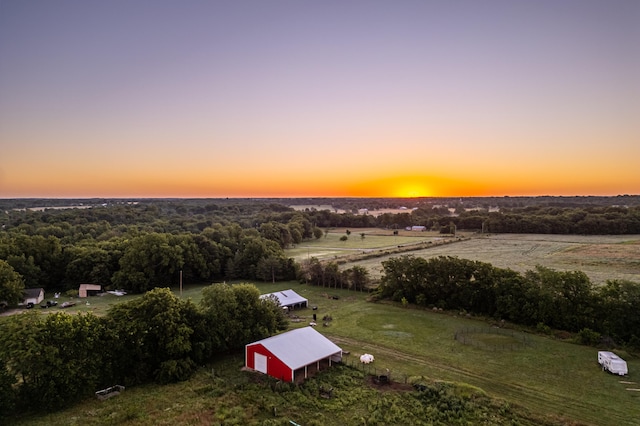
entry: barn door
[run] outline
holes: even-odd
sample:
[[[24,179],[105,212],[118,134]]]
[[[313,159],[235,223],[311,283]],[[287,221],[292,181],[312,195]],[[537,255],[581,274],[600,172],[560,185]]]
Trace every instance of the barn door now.
[[[267,357],[263,355],[258,353],[254,353],[254,369],[265,374],[267,374]]]

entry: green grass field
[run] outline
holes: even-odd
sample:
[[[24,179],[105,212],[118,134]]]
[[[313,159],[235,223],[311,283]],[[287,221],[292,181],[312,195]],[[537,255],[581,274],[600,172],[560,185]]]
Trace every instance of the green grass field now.
[[[291,323],[292,328],[306,326],[314,313],[321,317],[329,314],[333,319],[328,326],[317,328],[351,354],[345,356],[345,364],[357,366],[360,353],[372,353],[377,360],[370,366],[371,372],[390,370],[391,378],[400,382],[423,376],[430,380],[464,383],[480,388],[489,395],[547,418],[561,417],[586,424],[601,425],[640,424],[640,393],[625,389],[640,387],[640,360],[621,353],[628,361],[630,374],[623,379],[601,371],[596,361],[597,349],[573,344],[527,333],[531,345],[519,350],[488,350],[462,344],[454,339],[456,331],[466,328],[491,326],[485,321],[445,312],[435,312],[366,301],[366,294],[308,286],[294,283],[256,284],[263,293],[290,288],[307,298],[316,311],[309,309],[294,311],[300,321]],[[173,417],[173,411],[194,420],[190,424],[209,424],[201,421],[212,403],[195,394],[192,400],[177,393],[193,394],[193,389],[202,386],[202,373],[194,381],[168,386],[149,385],[132,389],[108,402],[90,399],[70,409],[43,417],[24,419],[23,424],[139,424],[172,424],[164,419]],[[239,370],[243,356],[236,355],[230,368],[225,362],[214,364],[213,368]],[[201,287],[192,286],[184,290],[183,296],[198,302]]]
[[[366,352],[374,355],[376,360],[369,368],[370,373],[389,369],[392,379],[402,382],[418,377],[433,381],[447,381],[476,387],[497,400],[560,424],[619,425],[640,425],[640,392],[631,389],[640,389],[640,360],[624,352],[618,352],[629,364],[629,375],[621,378],[602,372],[596,361],[597,349],[517,330],[517,339],[485,333],[474,336],[483,346],[464,344],[454,338],[461,329],[493,327],[491,322],[451,312],[437,312],[383,303],[368,303],[364,293],[287,283],[255,283],[263,293],[292,288],[307,299],[317,310],[306,309],[293,312],[299,317],[290,327],[306,326],[314,314],[332,316],[329,326],[317,328],[349,353],[344,364],[359,366],[359,355]],[[427,233],[392,236],[391,231],[354,230],[346,242],[339,241],[343,230],[335,230],[327,236],[289,250],[287,255],[302,259],[320,252],[323,258],[344,258],[361,251],[381,252],[400,245],[426,246],[409,254],[427,257],[443,255],[457,256],[523,271],[538,264],[560,270],[584,270],[596,284],[620,277],[640,282],[640,236],[600,237],[536,235],[494,235],[461,239],[450,244],[441,244],[443,236]],[[21,424],[63,425],[142,424],[243,424],[231,420],[251,416],[255,425],[261,423],[269,404],[242,397],[246,379],[239,371],[243,361],[242,354],[228,356],[205,367],[190,381],[166,386],[148,385],[126,390],[124,394],[105,402],[89,399],[69,409],[48,415],[21,419]],[[313,401],[312,407],[303,407],[310,402],[284,394],[280,409],[277,424],[288,424],[286,415],[292,415],[301,424],[351,424],[347,412],[367,409],[367,404],[354,402],[346,396],[338,403],[348,406],[330,416],[323,411],[333,409]],[[137,297],[108,295],[80,301],[66,312],[92,312],[102,316],[111,305]],[[181,296],[200,303],[202,286],[186,285]],[[360,264],[379,275],[382,256],[344,265]],[[527,345],[513,349],[501,349],[505,342],[519,341],[526,336]],[[44,313],[56,309],[37,309]],[[211,367],[217,372],[212,378]]]

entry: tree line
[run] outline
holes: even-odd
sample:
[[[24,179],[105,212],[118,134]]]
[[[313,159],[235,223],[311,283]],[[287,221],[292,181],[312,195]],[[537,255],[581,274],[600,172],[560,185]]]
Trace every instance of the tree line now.
[[[6,301],[12,304],[21,300],[21,288],[43,288],[47,290],[63,291],[77,288],[80,283],[102,284],[105,288],[121,288],[140,294],[152,288],[176,285],[179,281],[181,271],[186,282],[210,282],[235,279],[255,279],[264,281],[287,280],[296,279],[297,266],[292,259],[286,257],[282,245],[263,229],[270,227],[268,223],[259,229],[243,229],[236,224],[224,226],[218,224],[208,228],[197,234],[187,233],[176,234],[170,233],[128,231],[122,235],[103,240],[87,239],[77,242],[68,242],[56,236],[30,235],[16,232],[0,234],[0,301]],[[16,273],[21,284],[16,287]]]
[[[103,318],[92,314],[69,314],[60,312],[44,315],[33,313],[12,316],[0,323],[0,398],[0,416],[26,411],[58,409],[93,394],[97,390],[118,384],[128,386],[151,382],[168,383],[188,379],[196,369],[218,354],[243,348],[247,343],[266,337],[286,328],[287,322],[277,300],[260,297],[259,289],[249,284],[215,284],[202,289],[203,297],[199,305],[177,298],[168,288],[156,288],[136,299],[113,306]]]
[[[362,266],[356,265],[346,269],[340,270],[338,263],[332,261],[326,262],[322,262],[315,258],[311,258],[300,267],[299,279],[301,282],[316,286],[338,289],[345,289],[357,291],[368,291],[370,282],[369,272]]]
[[[135,202],[111,201],[85,208],[36,211],[9,209],[0,212],[0,231],[15,231],[29,235],[55,236],[67,243],[93,239],[104,240],[131,232],[198,233],[217,224],[224,226],[236,224],[243,229],[259,229],[266,223],[285,225],[285,229],[261,229],[282,245],[296,244],[321,232],[318,228],[347,227],[351,228],[374,227],[396,229],[417,225],[448,233],[453,225],[460,229],[489,232],[576,234],[640,234],[640,196],[628,197],[592,197],[580,197],[572,202],[562,202],[553,197],[527,198],[525,203],[517,198],[384,200],[375,199],[343,200],[331,200],[344,208],[356,202],[358,206],[369,206],[374,213],[376,207],[405,204],[415,206],[401,213],[362,214],[355,208],[339,214],[336,210],[317,210],[313,208],[297,211],[284,204],[287,200],[273,201],[265,200],[140,200]],[[25,203],[14,200],[13,206]],[[276,239],[275,230],[282,231]]]
[[[603,286],[594,286],[586,275],[579,271],[557,271],[539,266],[522,274],[509,269],[498,268],[488,263],[445,256],[428,259],[410,256],[400,256],[382,262],[384,271],[375,297],[421,306],[464,311],[541,329],[553,329],[579,333],[586,343],[601,343],[600,338],[609,339],[609,343],[617,342],[629,344],[633,348],[640,349],[640,284],[624,280],[610,280]]]

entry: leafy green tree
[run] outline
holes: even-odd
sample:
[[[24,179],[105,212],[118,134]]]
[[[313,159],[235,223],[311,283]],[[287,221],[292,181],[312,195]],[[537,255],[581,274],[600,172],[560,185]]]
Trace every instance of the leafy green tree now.
[[[358,291],[362,291],[366,289],[370,281],[368,270],[362,266],[356,265],[346,270],[347,278],[349,285],[350,289]]]
[[[343,288],[344,281],[342,273],[340,272],[338,264],[334,262],[330,262],[323,265],[324,269],[324,277],[329,287],[338,288],[338,287]]]
[[[203,297],[200,306],[206,321],[213,350],[217,352],[241,348],[252,341],[266,337],[286,327],[286,321],[281,308],[272,300],[268,298],[261,299],[259,291],[254,285],[248,284],[231,285],[227,284],[214,284],[203,289],[202,293]]]
[[[283,257],[284,252],[277,242],[267,239],[259,237],[244,237],[241,242],[240,247],[235,256],[233,265],[235,269],[235,276],[240,277],[253,279],[258,277],[256,272],[258,264],[261,259],[272,257]]]
[[[7,256],[6,261],[23,279],[26,286],[30,288],[39,287],[41,281],[40,278],[42,274],[40,267],[36,265],[33,256],[25,256],[25,254],[15,255],[14,254]]]
[[[105,250],[96,246],[74,246],[66,249],[65,254],[72,259],[67,263],[65,273],[65,290],[76,288],[82,283],[92,283],[96,284],[107,285],[111,282],[111,278],[113,271],[110,264],[110,258],[109,253]]]
[[[142,383],[153,380],[159,383],[165,383],[188,379],[196,368],[193,351],[194,345],[192,338],[194,332],[193,325],[198,321],[192,301],[181,301],[167,288],[155,288],[139,298],[113,306],[107,314],[107,324],[110,331],[109,343],[112,348],[114,373],[120,381],[130,384]]]
[[[319,286],[325,286],[325,273],[324,268],[321,262],[317,258],[313,257],[310,260],[304,264],[303,271],[303,279],[307,282],[312,285]]]
[[[598,308],[597,313],[598,323],[601,324],[601,332],[620,340],[629,342],[633,339],[637,341],[640,331],[640,283],[636,283],[628,280],[611,280],[597,290]]]
[[[104,329],[102,320],[91,314],[74,315],[58,312],[43,316],[33,313],[26,315],[13,316],[8,319],[1,336],[4,344],[0,350],[0,357],[5,360],[13,377],[19,377],[18,392],[18,400],[21,408],[57,409],[93,393],[102,382],[104,370],[103,357],[105,351],[103,335]]]
[[[271,220],[270,222],[262,223],[259,228],[260,235],[264,238],[278,243],[282,249],[291,244],[294,240],[291,233],[291,227]],[[300,229],[293,227],[298,234],[296,237],[300,242],[302,238]]]
[[[31,235],[17,234],[9,241],[11,253],[8,253],[7,259],[14,269],[22,275],[25,281],[26,287],[36,287],[51,288],[59,285],[64,276],[64,270],[62,245],[59,239],[53,236],[46,237],[39,235]],[[22,271],[23,266],[28,269]]]
[[[176,283],[180,268],[184,263],[182,248],[178,245],[171,244],[168,234],[150,233],[133,238],[127,245],[120,260],[120,270],[115,273],[112,279],[113,284],[119,288],[124,288],[136,293],[142,293],[152,288],[157,287],[169,286]]]
[[[256,269],[256,274],[258,278],[264,281],[270,281],[275,283],[277,278],[280,279],[282,278],[283,261],[286,262],[286,260],[275,256],[268,256],[270,257],[263,258],[259,260]]]
[[[22,278],[19,273],[17,273],[9,263],[3,260],[0,260],[0,302],[5,302],[10,305],[14,305],[22,301],[23,297],[24,283]]]
[[[287,224],[287,226],[291,240],[290,242],[294,244],[298,244],[302,242],[305,232],[305,228],[304,224],[300,221],[292,221]]]
[[[577,332],[583,328],[595,328],[594,318],[595,312],[595,301],[593,287],[588,277],[581,271],[557,271],[539,266],[533,271],[527,271],[524,278],[528,280],[538,289],[537,300],[538,305],[537,312],[537,321],[554,328]]]
[[[316,239],[320,239],[323,235],[324,234],[321,228],[317,227],[314,227],[313,230],[313,237]]]
[[[16,394],[14,390],[14,385],[17,381],[14,375],[8,371],[6,363],[3,358],[0,358],[0,417],[7,417],[15,410]]]

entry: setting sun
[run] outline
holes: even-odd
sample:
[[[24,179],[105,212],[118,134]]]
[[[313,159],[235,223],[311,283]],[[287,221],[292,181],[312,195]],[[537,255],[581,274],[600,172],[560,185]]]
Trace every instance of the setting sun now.
[[[409,182],[411,183],[403,184],[399,185],[396,194],[393,195],[397,197],[408,198],[426,197],[431,195],[429,191],[426,186],[415,182]]]

